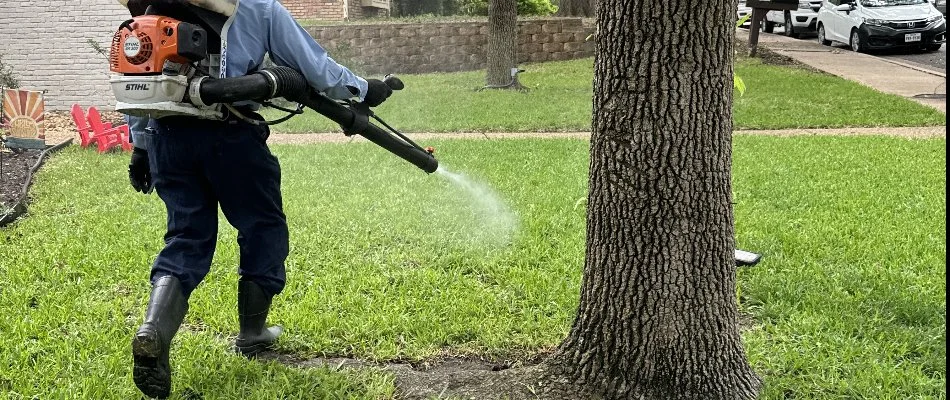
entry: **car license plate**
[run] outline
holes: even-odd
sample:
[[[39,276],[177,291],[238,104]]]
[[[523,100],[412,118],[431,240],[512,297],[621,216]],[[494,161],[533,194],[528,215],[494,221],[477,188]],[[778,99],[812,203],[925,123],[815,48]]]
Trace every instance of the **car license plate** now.
[[[905,42],[917,42],[921,41],[921,33],[913,33],[909,34],[905,34]]]

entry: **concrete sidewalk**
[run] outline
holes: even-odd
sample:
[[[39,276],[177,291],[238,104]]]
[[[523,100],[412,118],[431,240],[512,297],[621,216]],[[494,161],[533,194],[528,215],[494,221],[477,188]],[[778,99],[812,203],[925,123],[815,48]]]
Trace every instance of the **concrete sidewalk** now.
[[[759,48],[790,58],[802,64],[873,88],[885,93],[898,95],[935,108],[946,113],[946,75],[940,71],[931,70],[918,66],[851,51],[847,49],[820,45],[816,39],[796,39],[774,34],[759,33]],[[748,43],[749,30],[737,29],[738,40]]]

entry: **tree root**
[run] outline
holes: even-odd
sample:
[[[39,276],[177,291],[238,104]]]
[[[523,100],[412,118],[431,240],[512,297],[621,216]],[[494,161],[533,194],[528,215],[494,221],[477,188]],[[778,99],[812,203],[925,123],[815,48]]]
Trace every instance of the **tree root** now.
[[[476,90],[478,92],[488,89],[499,90],[516,90],[522,92],[527,92],[530,90],[521,84],[516,80],[506,85],[487,85]]]
[[[524,70],[516,69],[512,69],[512,73],[510,82],[504,85],[487,85],[483,87],[475,90],[479,92],[486,89],[488,89],[518,90],[519,91],[525,93],[529,91],[529,89],[521,84],[518,78],[518,73],[524,72]]]

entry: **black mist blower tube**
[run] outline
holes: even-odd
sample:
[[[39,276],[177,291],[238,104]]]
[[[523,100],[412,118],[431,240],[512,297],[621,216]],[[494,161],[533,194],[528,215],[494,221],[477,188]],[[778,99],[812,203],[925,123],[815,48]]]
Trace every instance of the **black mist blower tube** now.
[[[244,101],[262,101],[278,97],[283,97],[312,109],[343,127],[347,135],[358,134],[423,170],[427,173],[434,173],[440,165],[433,155],[387,132],[368,121],[368,114],[359,111],[332,100],[310,88],[302,74],[288,67],[274,67],[264,69],[255,73],[240,77],[216,79],[204,79],[197,81],[197,91],[192,90],[192,101],[203,104],[230,103]]]
[[[199,85],[200,101],[205,104],[230,103],[250,100],[255,101],[262,101],[277,97],[292,98],[299,97],[308,91],[309,86],[302,74],[288,67],[272,67],[245,76],[220,79],[204,79],[197,81]]]
[[[348,134],[359,134],[379,146],[400,157],[428,173],[433,173],[438,169],[439,165],[438,161],[433,155],[394,136],[366,120],[367,117],[318,93],[312,92],[307,96],[297,101],[341,125]],[[350,130],[346,127],[356,127]],[[361,124],[359,118],[363,119]]]

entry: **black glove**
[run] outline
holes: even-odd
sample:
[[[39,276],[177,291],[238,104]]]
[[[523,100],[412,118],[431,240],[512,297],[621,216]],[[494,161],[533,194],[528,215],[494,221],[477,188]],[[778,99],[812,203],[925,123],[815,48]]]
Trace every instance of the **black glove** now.
[[[387,84],[380,80],[376,79],[367,79],[368,86],[367,93],[362,103],[370,107],[376,107],[383,103],[393,92],[393,91]]]
[[[134,146],[129,166],[129,178],[132,186],[135,190],[144,194],[148,194],[152,192],[153,188],[153,184],[151,176],[148,155],[146,150]]]

